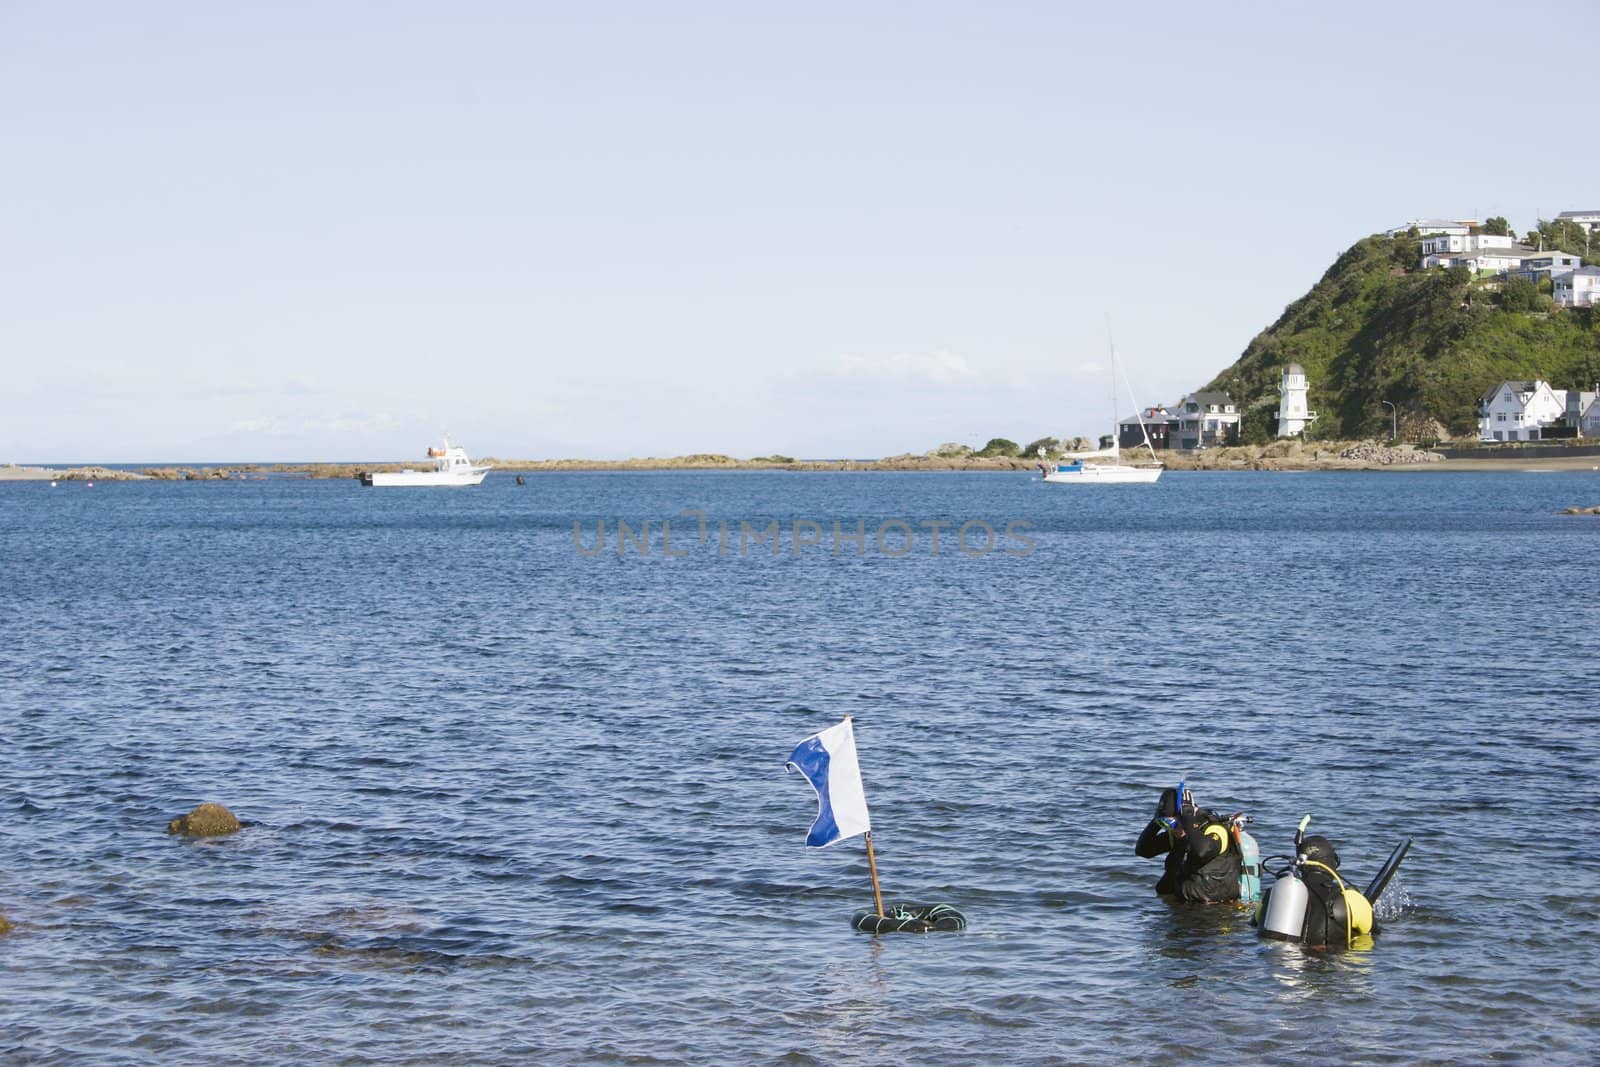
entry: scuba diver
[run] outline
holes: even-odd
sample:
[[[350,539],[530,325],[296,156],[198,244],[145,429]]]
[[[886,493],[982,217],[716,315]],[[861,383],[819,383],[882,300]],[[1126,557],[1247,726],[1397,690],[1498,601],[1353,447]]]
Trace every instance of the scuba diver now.
[[[1242,874],[1254,879],[1258,877],[1253,855],[1247,864],[1241,839],[1249,839],[1236,826],[1244,817],[1229,818],[1199,807],[1183,782],[1175,789],[1164,789],[1152,820],[1139,837],[1134,852],[1145,859],[1166,853],[1164,872],[1155,889],[1159,895],[1173,895],[1184,901],[1212,903],[1241,900]],[[1255,850],[1251,839],[1248,851]]]
[[[1253,921],[1264,937],[1302,943],[1313,948],[1338,948],[1361,947],[1370,943],[1367,937],[1375,931],[1374,904],[1381,895],[1412,844],[1409,837],[1398,846],[1363,892],[1347,884],[1339,873],[1340,859],[1331,841],[1321,835],[1304,836],[1310,818],[1309,814],[1301,823],[1296,835],[1295,856],[1276,876],[1276,881],[1265,893]]]

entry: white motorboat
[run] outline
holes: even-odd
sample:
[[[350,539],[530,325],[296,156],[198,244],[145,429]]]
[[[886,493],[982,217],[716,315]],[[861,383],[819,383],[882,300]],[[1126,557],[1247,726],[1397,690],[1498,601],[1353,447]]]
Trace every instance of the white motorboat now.
[[[432,469],[415,469],[407,468],[397,472],[365,472],[360,475],[361,485],[372,487],[414,486],[471,486],[480,484],[490,469],[490,465],[473,465],[463,448],[450,445],[447,438],[442,447],[430,447],[426,453],[433,462]]]
[[[1067,453],[1044,471],[1044,482],[1059,484],[1114,484],[1155,483],[1164,469],[1157,457],[1141,416],[1139,423],[1145,444],[1150,453],[1152,463],[1124,464],[1121,460],[1118,427],[1115,420],[1115,390],[1117,370],[1116,350],[1112,343],[1111,352],[1113,387],[1113,419],[1111,444],[1109,448],[1090,451]]]

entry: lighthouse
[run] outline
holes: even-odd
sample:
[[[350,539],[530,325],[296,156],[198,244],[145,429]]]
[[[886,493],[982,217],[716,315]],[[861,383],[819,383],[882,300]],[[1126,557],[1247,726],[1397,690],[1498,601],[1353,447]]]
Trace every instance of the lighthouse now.
[[[1304,369],[1297,362],[1284,366],[1280,388],[1280,403],[1278,413],[1277,437],[1291,437],[1301,434],[1310,423],[1316,420],[1318,413],[1308,410],[1308,385]]]

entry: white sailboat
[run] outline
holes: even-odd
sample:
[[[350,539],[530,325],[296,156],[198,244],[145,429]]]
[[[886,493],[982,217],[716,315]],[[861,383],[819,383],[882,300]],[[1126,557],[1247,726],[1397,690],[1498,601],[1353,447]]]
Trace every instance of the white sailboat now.
[[[1115,390],[1118,367],[1115,346],[1111,344],[1113,402],[1111,447],[1104,449],[1067,453],[1045,473],[1044,482],[1059,484],[1144,484],[1156,482],[1164,468],[1157,458],[1142,416],[1139,416],[1139,425],[1152,462],[1126,465],[1121,461],[1119,431],[1115,418]]]

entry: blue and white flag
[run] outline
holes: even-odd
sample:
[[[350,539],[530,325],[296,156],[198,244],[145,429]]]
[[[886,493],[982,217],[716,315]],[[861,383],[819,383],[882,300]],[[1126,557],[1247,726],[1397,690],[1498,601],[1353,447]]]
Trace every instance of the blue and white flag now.
[[[851,718],[802,741],[793,751],[786,764],[787,768],[799,770],[809,781],[819,797],[819,813],[806,838],[806,846],[821,847],[869,831],[871,827],[858,762]]]

